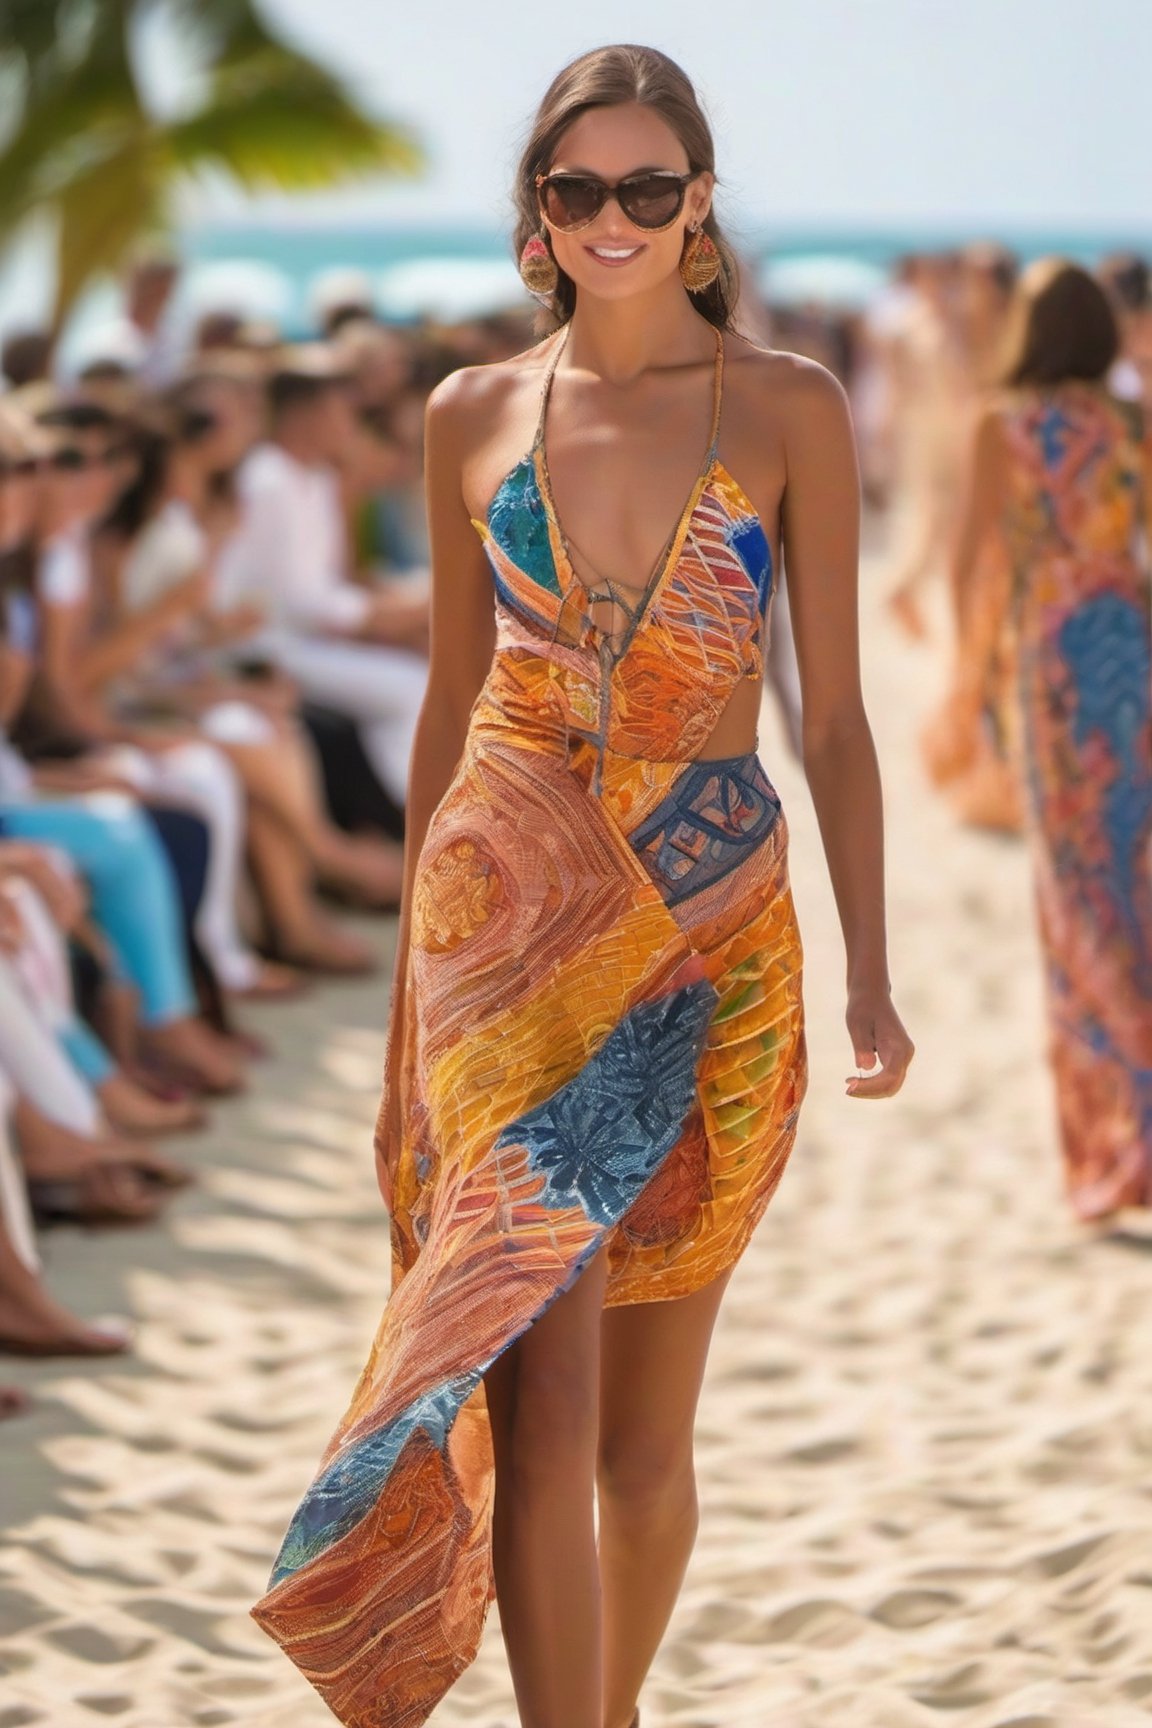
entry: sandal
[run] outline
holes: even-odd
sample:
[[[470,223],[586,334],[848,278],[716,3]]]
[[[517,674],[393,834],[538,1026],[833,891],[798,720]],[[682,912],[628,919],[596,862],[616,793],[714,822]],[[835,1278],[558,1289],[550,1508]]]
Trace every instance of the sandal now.
[[[21,1389],[6,1385],[0,1385],[0,1421],[23,1413],[29,1408],[30,1400],[27,1394]]]
[[[29,1179],[26,1184],[29,1203],[35,1220],[41,1227],[61,1223],[81,1223],[90,1225],[141,1224],[152,1222],[158,1215],[163,1203],[161,1197],[125,1165],[106,1165],[69,1179]]]

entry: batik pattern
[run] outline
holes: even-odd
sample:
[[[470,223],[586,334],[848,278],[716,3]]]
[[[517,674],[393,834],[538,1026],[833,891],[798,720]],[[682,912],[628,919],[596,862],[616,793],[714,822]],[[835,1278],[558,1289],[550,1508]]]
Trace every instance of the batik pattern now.
[[[1015,569],[1016,617],[1026,791],[1036,864],[1039,920],[1045,958],[1052,1055],[1068,1187],[1076,1210],[1085,1218],[1105,1216],[1123,1205],[1146,1206],[1152,1202],[1152,732],[1148,564],[1139,546],[1144,495],[1140,430],[1128,408],[1080,385],[1015,401],[1003,411],[1013,470],[1007,531]]]
[[[773,568],[762,524],[716,454],[722,353],[718,352],[712,448],[660,566],[623,636],[607,645],[568,559],[551,503],[542,437],[502,483],[480,528],[496,585],[497,653],[471,718],[464,757],[426,835],[413,895],[401,1056],[382,1103],[377,1148],[390,1192],[394,1284],[366,1369],[283,1544],[269,1592],[253,1611],[350,1728],[418,1728],[476,1651],[491,1591],[490,1528],[493,1469],[482,1382],[485,1371],[607,1247],[610,1304],[678,1298],[702,1287],[735,1262],[769,1200],[790,1150],[805,1079],[798,938],[787,877],[786,831],[778,800],[755,756],[698,761],[739,680],[759,677]],[[399,1118],[400,1136],[390,1143],[383,1124]]]

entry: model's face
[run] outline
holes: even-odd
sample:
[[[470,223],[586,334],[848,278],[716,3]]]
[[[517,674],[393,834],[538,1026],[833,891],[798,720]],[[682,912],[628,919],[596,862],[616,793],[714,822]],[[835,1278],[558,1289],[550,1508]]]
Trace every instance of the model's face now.
[[[571,234],[547,223],[556,261],[581,292],[605,299],[619,299],[652,290],[678,271],[688,227],[698,227],[709,209],[714,181],[712,175],[703,172],[688,185],[681,213],[669,227],[656,231],[642,229],[629,220],[614,197],[610,197],[590,224]],[[612,184],[638,173],[657,169],[686,175],[691,167],[684,147],[668,123],[654,111],[635,103],[591,110],[579,118],[560,139],[549,172],[590,174]]]

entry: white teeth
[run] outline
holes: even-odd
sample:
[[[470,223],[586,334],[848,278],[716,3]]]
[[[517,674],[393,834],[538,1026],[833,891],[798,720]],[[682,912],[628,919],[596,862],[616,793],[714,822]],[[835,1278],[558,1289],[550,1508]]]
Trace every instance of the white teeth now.
[[[613,249],[605,247],[592,247],[594,254],[601,257],[612,259],[626,258],[635,255],[639,248],[635,247],[620,249]]]

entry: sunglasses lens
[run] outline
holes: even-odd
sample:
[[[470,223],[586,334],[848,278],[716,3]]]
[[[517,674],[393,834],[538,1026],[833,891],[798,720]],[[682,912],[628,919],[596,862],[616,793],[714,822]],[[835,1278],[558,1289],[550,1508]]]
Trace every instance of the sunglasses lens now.
[[[638,177],[621,183],[617,194],[622,209],[629,220],[639,227],[654,229],[666,226],[675,220],[683,204],[684,191],[678,180],[666,176],[652,175]]]
[[[541,189],[543,213],[550,224],[561,230],[578,228],[586,225],[594,219],[604,203],[605,189],[598,181],[577,176],[558,175],[545,182]]]

